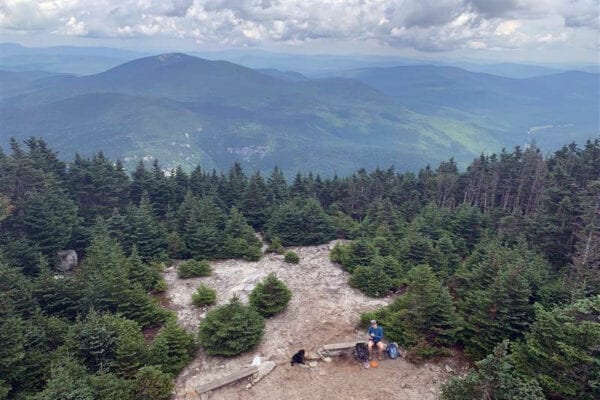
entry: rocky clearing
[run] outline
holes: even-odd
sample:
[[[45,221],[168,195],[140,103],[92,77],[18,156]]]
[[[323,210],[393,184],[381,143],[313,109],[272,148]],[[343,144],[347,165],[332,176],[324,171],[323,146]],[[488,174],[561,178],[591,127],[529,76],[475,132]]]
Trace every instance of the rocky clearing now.
[[[267,320],[264,337],[255,350],[230,358],[208,357],[201,351],[177,378],[175,400],[195,399],[195,387],[226,375],[251,364],[257,354],[263,360],[272,360],[278,365],[271,373],[253,386],[248,385],[248,378],[211,392],[209,398],[213,400],[256,399],[271,400],[330,399],[365,400],[381,399],[398,400],[433,400],[439,398],[439,385],[449,377],[445,364],[458,371],[459,361],[447,358],[441,365],[431,364],[415,365],[401,359],[380,361],[378,368],[365,369],[350,356],[334,357],[332,363],[318,362],[309,368],[291,367],[289,361],[292,355],[301,348],[313,353],[324,344],[360,340],[366,338],[366,332],[356,329],[360,313],[385,305],[390,299],[372,299],[347,285],[349,275],[329,260],[329,253],[335,242],[327,245],[291,248],[299,254],[300,264],[286,264],[282,255],[266,254],[257,262],[230,260],[212,262],[213,272],[210,277],[182,280],[177,278],[176,264],[166,269],[164,276],[168,284],[167,297],[170,303],[169,307],[177,312],[179,323],[195,334],[205,311],[192,305],[191,296],[201,282],[217,289],[217,304],[226,304],[235,293],[245,302],[257,282],[273,271],[292,290],[293,296],[286,311]]]

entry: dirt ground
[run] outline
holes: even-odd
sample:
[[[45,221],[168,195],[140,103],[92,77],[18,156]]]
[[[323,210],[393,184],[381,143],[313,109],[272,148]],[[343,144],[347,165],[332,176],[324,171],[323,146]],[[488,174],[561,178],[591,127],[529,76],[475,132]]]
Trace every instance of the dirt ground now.
[[[371,400],[433,400],[439,398],[439,385],[448,378],[447,368],[459,371],[459,361],[449,358],[438,364],[415,365],[401,359],[380,361],[378,368],[365,369],[351,357],[334,357],[331,363],[319,361],[309,368],[292,367],[289,362],[291,355],[302,348],[312,353],[325,344],[358,340],[366,338],[366,332],[356,328],[360,313],[385,305],[390,299],[373,299],[348,286],[348,274],[328,259],[333,243],[327,245],[291,248],[300,256],[300,264],[286,264],[281,255],[265,255],[257,262],[234,260],[212,262],[213,272],[210,277],[182,280],[177,278],[176,264],[165,270],[164,276],[168,284],[167,296],[171,308],[177,312],[179,322],[194,334],[206,311],[192,306],[191,296],[201,282],[217,290],[217,304],[225,304],[235,293],[246,303],[248,295],[257,283],[273,271],[292,290],[293,296],[285,312],[267,320],[264,338],[254,350],[232,358],[209,357],[202,352],[185,368],[177,379],[175,400],[192,399],[195,387],[226,375],[243,367],[249,366],[257,354],[261,359],[275,361],[277,366],[270,374],[250,388],[246,379],[211,392],[209,398],[213,400],[255,399],[268,400],[324,399]]]

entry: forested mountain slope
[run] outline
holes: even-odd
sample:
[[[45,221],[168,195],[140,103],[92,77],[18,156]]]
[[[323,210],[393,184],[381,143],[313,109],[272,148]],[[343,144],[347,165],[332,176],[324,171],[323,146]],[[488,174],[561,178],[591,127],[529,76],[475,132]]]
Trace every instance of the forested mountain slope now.
[[[0,72],[0,82],[5,90],[0,91],[0,143],[7,145],[11,136],[22,140],[32,135],[43,135],[67,159],[77,152],[89,157],[100,148],[111,158],[119,158],[130,171],[140,159],[160,159],[167,170],[181,164],[189,171],[197,165],[225,170],[236,161],[246,168],[266,172],[278,165],[288,177],[308,166],[314,171],[329,176],[336,172],[346,174],[361,167],[370,169],[385,165],[393,165],[402,170],[415,170],[428,163],[434,165],[452,155],[460,167],[466,166],[474,156],[537,140],[544,153],[570,141],[582,142],[598,135],[598,75],[582,73],[568,73],[528,79],[509,79],[447,67],[417,66],[359,70],[342,77],[314,80],[290,78],[290,74],[263,73],[224,61],[210,61],[178,53],[137,59],[98,74],[79,77],[68,75],[37,76],[33,73]]]

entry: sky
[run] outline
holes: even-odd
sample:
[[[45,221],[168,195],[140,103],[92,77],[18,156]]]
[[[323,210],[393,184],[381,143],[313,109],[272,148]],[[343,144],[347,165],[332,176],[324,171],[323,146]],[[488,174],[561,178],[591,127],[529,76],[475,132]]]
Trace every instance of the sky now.
[[[463,59],[547,63],[598,63],[600,47],[600,0],[0,0],[0,42],[13,42],[32,47],[63,45],[108,46],[147,51],[159,49],[178,51],[204,51],[242,48],[291,53],[315,54],[384,55],[438,59]]]

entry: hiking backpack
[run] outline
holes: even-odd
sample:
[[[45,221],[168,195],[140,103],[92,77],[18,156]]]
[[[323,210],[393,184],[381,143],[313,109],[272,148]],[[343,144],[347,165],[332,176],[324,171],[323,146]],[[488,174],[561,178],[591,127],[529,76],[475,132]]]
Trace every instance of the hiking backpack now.
[[[391,343],[387,345],[386,351],[387,353],[389,358],[391,359],[395,359],[397,358],[399,354],[398,345],[395,343]]]
[[[366,344],[364,342],[360,342],[355,345],[354,354],[355,359],[361,363],[368,362],[369,356],[368,348]]]

